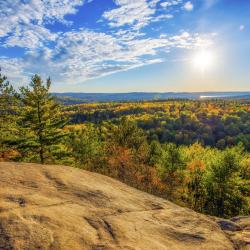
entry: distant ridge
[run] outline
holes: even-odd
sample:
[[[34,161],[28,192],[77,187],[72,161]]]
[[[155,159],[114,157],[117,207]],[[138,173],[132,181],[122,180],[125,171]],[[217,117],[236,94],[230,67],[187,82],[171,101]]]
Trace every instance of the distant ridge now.
[[[59,98],[62,102],[67,104],[67,100],[70,103],[81,103],[102,102],[125,101],[143,101],[154,100],[175,99],[190,99],[197,100],[203,98],[213,98],[220,99],[218,98],[233,99],[250,99],[250,92],[140,92],[118,93],[84,93],[68,92],[63,93],[52,93]]]

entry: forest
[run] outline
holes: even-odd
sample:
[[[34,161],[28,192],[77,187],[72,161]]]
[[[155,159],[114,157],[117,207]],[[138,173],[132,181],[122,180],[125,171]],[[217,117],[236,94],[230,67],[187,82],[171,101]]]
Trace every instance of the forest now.
[[[181,205],[202,213],[228,218],[238,215],[250,215],[250,106],[248,101],[212,100],[178,100],[100,103],[68,105],[61,105],[56,98],[50,93],[51,81],[49,77],[44,83],[39,75],[34,75],[29,85],[15,90],[4,75],[0,74],[0,157],[2,161],[38,162],[44,164],[62,164],[100,173],[115,178],[136,188],[162,197]]]
[[[118,124],[121,118],[125,116],[128,120],[137,122],[138,127],[143,129],[147,135],[149,141],[157,140],[161,143],[173,142],[179,145],[189,145],[198,142],[206,146],[211,146],[223,149],[228,146],[236,145],[241,142],[247,150],[250,150],[250,104],[249,100],[236,101],[226,100],[181,100],[171,99],[173,100],[144,102],[111,103],[83,104],[64,106],[65,115],[69,117],[72,124],[79,124],[87,122],[98,124],[105,122],[110,122],[114,124]]]

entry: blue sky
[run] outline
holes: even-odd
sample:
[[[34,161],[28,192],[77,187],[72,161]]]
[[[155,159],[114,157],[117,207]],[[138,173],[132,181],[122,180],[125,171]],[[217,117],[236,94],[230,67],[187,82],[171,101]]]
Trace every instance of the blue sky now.
[[[94,0],[0,0],[0,66],[4,72],[15,86],[29,83],[31,76],[35,73],[41,74],[43,78],[51,76],[53,84],[53,91],[90,92],[179,91],[250,91],[250,1],[246,0]]]

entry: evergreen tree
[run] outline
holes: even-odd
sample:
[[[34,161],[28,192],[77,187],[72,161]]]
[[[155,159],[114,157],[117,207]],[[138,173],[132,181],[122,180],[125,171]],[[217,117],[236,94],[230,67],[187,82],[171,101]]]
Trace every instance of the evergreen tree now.
[[[93,126],[89,124],[82,128],[71,132],[67,140],[68,150],[74,161],[74,165],[81,168],[85,168],[91,170],[99,170],[103,167],[104,147],[104,143],[101,141],[101,137],[98,129]]]
[[[20,88],[20,96],[22,108],[21,120],[20,123],[22,134],[22,140],[19,141],[19,150],[30,160],[38,160],[42,165],[46,162],[53,162],[54,159],[62,157],[63,151],[62,139],[67,133],[61,129],[65,126],[67,121],[62,118],[61,108],[54,98],[49,92],[51,85],[51,80],[47,78],[46,84],[43,84],[40,76],[36,75],[33,76],[29,87],[24,87]]]
[[[182,149],[175,144],[171,143],[170,143],[163,146],[163,153],[160,166],[159,168],[161,176],[162,181],[168,186],[167,196],[171,199],[176,199],[179,194],[179,188],[182,187],[184,180],[184,174],[185,166],[181,150]]]
[[[151,142],[149,146],[149,157],[148,164],[151,166],[158,166],[160,163],[162,159],[163,153],[163,151],[161,145],[158,141],[155,140]]]
[[[206,183],[206,187],[207,193],[206,198],[205,211],[210,214],[221,217],[231,217],[235,216],[239,214],[244,210],[247,205],[247,190],[249,190],[246,185],[247,181],[242,178],[241,173],[240,159],[244,153],[242,146],[238,146],[233,148],[228,148],[220,153],[218,157],[214,157],[211,164],[207,178]]]
[[[12,142],[14,142],[16,138],[15,137],[17,133],[16,122],[17,121],[18,107],[17,103],[18,101],[17,94],[12,86],[7,79],[7,77],[1,74],[1,68],[0,70],[0,154],[1,154],[0,158],[5,158],[5,153],[9,151],[11,147]]]
[[[187,186],[186,194],[187,196],[187,201],[190,207],[196,211],[203,212],[204,208],[205,198],[206,196],[204,184],[205,169],[205,165],[202,161],[198,160],[193,160],[188,164],[187,169],[188,167]]]
[[[109,139],[112,145],[118,145],[122,147],[127,148],[136,156],[135,158],[140,162],[142,162],[147,161],[148,155],[148,146],[147,139],[143,130],[139,128],[138,127],[136,123],[129,120],[125,117],[122,117],[122,118],[118,126],[111,129],[111,135]]]

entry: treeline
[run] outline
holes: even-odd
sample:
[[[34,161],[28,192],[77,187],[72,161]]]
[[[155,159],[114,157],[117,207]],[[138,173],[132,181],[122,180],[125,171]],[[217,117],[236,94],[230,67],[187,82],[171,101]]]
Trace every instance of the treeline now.
[[[172,143],[165,144],[161,144],[157,141],[153,141],[149,144],[143,130],[137,127],[135,123],[123,118],[119,125],[108,126],[94,126],[90,124],[80,127],[71,134],[71,138],[68,142],[69,147],[73,161],[73,165],[111,176],[139,189],[161,196],[181,205],[186,206],[203,213],[224,217],[230,217],[241,214],[249,214],[250,210],[249,204],[250,190],[250,154],[246,152],[241,144],[237,146],[223,150],[209,147],[204,147],[200,144],[196,143],[190,146],[178,146]]]
[[[250,150],[250,107],[249,103],[241,101],[217,100],[210,101],[174,100],[166,101],[137,102],[123,103],[80,104],[68,106],[64,108],[65,115],[68,116],[73,124],[80,124],[84,122],[90,122],[98,124],[104,121],[109,121],[113,123],[119,123],[120,119],[125,116],[130,120],[137,122],[138,126],[146,132],[147,136],[150,141],[156,140],[162,143],[172,142],[179,145],[190,145],[198,141],[203,145],[215,147],[223,149],[227,147],[236,145],[241,141],[249,152]]]
[[[0,117],[1,121],[0,134],[1,156],[2,160],[10,160],[30,162],[64,164],[73,166],[97,172],[113,177],[139,189],[168,199],[178,204],[189,207],[199,212],[224,217],[230,217],[241,214],[245,215],[250,213],[250,155],[245,149],[243,144],[221,150],[216,148],[202,146],[199,142],[188,146],[171,143],[161,143],[157,140],[148,140],[148,136],[143,129],[139,128],[134,120],[124,117],[115,123],[108,122],[92,123],[87,123],[76,125],[70,125],[62,108],[49,93],[51,82],[49,78],[44,84],[38,75],[33,76],[29,87],[21,87],[17,93],[2,75],[0,75]]]

